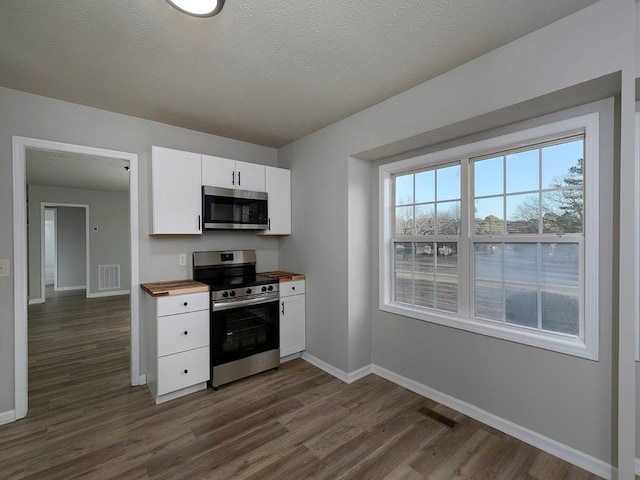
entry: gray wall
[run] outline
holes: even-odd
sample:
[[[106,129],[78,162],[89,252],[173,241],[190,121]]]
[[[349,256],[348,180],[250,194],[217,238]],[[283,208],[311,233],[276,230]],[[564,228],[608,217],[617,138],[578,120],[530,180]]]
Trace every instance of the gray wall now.
[[[121,290],[128,290],[130,286],[129,194],[124,192],[113,192],[101,190],[91,190],[33,185],[28,186],[28,199],[29,209],[28,213],[29,227],[28,231],[29,281],[29,299],[37,299],[41,297],[40,259],[41,255],[41,203],[67,203],[89,205],[90,243],[89,247],[90,253],[90,293],[100,293],[98,286],[98,265],[121,265]],[[99,227],[96,232],[93,227]]]
[[[448,147],[589,113],[600,113],[599,194],[600,221],[599,230],[599,308],[600,336],[599,361],[596,362],[467,332],[382,312],[375,308],[373,319],[374,342],[374,363],[537,432],[609,462],[612,433],[611,414],[614,401],[610,387],[615,377],[612,373],[614,368],[612,343],[613,309],[617,293],[612,290],[614,253],[613,236],[615,232],[613,178],[615,168],[614,149],[614,99],[609,99],[485,133],[447,144]],[[376,265],[379,252],[377,242],[373,246],[372,263]],[[371,182],[375,185],[378,180],[377,168],[372,167]],[[373,283],[373,292],[378,290],[377,267]],[[372,194],[372,204],[378,204],[378,189]],[[378,232],[378,216],[374,213],[372,222]]]
[[[263,238],[248,232],[210,232],[197,236],[149,236],[149,183],[150,171],[149,156],[152,145],[203,153],[273,166],[277,166],[277,151],[274,149],[201,133],[132,117],[51,99],[0,87],[0,193],[0,225],[12,226],[12,135],[35,138],[135,153],[139,155],[139,254],[140,282],[191,278],[191,263],[184,267],[178,265],[178,253],[190,253],[197,250],[240,248],[253,248],[257,250],[259,270],[278,269],[278,239],[269,237]],[[11,259],[11,275],[7,278],[0,278],[0,413],[14,409],[14,329],[13,228],[0,228],[0,258]],[[139,294],[139,286],[133,285],[132,294]],[[145,372],[146,365],[141,360],[141,373]],[[143,331],[140,345],[144,344]]]
[[[58,282],[58,289],[81,287],[86,287],[86,208],[60,207],[57,210],[57,246],[58,253],[57,260]]]
[[[568,99],[558,91],[571,88],[572,106],[601,98],[589,82],[621,70],[624,77],[635,73],[634,31],[625,20],[635,15],[634,3],[605,0],[403,93],[282,148],[279,153],[280,166],[292,169],[294,232],[281,244],[281,268],[299,269],[307,273],[307,352],[347,373],[368,361],[434,388],[605,461],[612,460],[612,416],[615,409],[612,355],[612,302],[618,293],[611,291],[612,261],[611,218],[605,215],[612,210],[612,105],[601,106],[608,116],[603,147],[603,197],[603,250],[600,260],[601,273],[600,362],[595,362],[379,312],[377,272],[378,255],[377,204],[377,174],[356,174],[360,166],[350,164],[352,157],[380,159],[384,151],[398,153],[475,133],[555,111]],[[372,321],[362,321],[360,283],[368,283]],[[369,224],[353,225],[353,213],[365,215],[370,211]],[[374,340],[370,358],[365,358],[370,330]],[[370,197],[350,194],[354,189],[373,192]]]

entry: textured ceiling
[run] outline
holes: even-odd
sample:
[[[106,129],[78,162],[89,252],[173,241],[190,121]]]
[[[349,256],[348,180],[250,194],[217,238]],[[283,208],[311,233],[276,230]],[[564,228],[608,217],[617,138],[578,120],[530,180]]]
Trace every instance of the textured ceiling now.
[[[40,185],[97,190],[103,190],[125,192],[129,192],[129,173],[124,167],[128,165],[128,161],[120,159],[58,151],[52,151],[28,148],[26,152],[26,185]]]
[[[0,18],[0,85],[201,131],[275,147],[281,146],[418,84],[589,5],[596,0],[228,0],[219,16],[205,19],[185,16],[161,0],[3,0]]]

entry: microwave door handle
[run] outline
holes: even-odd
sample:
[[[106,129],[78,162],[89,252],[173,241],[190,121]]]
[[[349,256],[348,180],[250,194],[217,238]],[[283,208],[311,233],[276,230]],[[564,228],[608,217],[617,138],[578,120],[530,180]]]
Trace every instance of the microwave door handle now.
[[[201,231],[201,215],[198,215],[198,231]]]

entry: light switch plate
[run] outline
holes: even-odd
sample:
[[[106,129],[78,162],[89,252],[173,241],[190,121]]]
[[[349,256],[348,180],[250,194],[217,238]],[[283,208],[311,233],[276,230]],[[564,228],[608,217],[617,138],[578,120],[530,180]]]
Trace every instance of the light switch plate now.
[[[0,277],[9,277],[9,260],[7,259],[0,259]]]
[[[186,266],[187,258],[187,257],[186,253],[182,253],[178,255],[178,262],[180,266]]]

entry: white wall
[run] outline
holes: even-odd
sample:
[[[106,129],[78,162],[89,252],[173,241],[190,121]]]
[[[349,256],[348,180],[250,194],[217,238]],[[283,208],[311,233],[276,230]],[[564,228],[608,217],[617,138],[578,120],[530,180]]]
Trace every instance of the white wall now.
[[[191,264],[184,267],[178,265],[178,253],[190,253],[197,250],[212,250],[234,248],[252,248],[257,250],[259,270],[278,269],[278,239],[269,237],[263,238],[249,232],[210,232],[197,236],[149,236],[149,188],[150,168],[149,157],[152,145],[197,152],[268,165],[277,166],[277,150],[105,111],[42,97],[0,87],[0,193],[0,224],[9,228],[0,228],[0,258],[11,259],[11,275],[7,278],[0,278],[0,413],[14,409],[14,319],[12,197],[12,135],[35,138],[135,153],[139,155],[140,162],[139,183],[139,212],[140,282],[191,278]],[[139,285],[132,285],[132,294],[139,294]],[[146,365],[142,359],[141,373],[145,372]],[[141,350],[145,343],[141,331]]]
[[[605,462],[616,461],[615,447],[616,375],[617,338],[611,338],[617,293],[612,290],[613,238],[609,235],[603,238],[605,250],[601,258],[601,341],[600,362],[594,362],[379,312],[377,282],[377,195],[366,196],[352,195],[352,190],[377,192],[377,175],[357,176],[349,157],[381,158],[380,152],[399,152],[456,138],[453,132],[476,133],[487,128],[556,111],[565,98],[559,92],[569,88],[573,106],[602,97],[594,86],[613,82],[616,91],[635,74],[635,50],[634,1],[604,0],[449,72],[280,149],[281,166],[292,169],[294,232],[281,246],[281,267],[301,270],[308,274],[307,305],[307,352],[348,373],[360,363],[350,361],[353,352],[364,352],[372,330],[373,347],[370,361],[420,383],[432,387]],[[615,113],[610,100],[602,109],[607,115],[603,180],[610,190],[601,198],[605,214],[613,210],[614,200],[612,193],[614,139],[611,127]],[[356,286],[372,280],[368,294],[374,321],[362,323],[358,303],[363,296]],[[356,226],[351,222],[355,211],[364,214],[371,208],[370,223]],[[614,227],[610,217],[602,225],[609,233]],[[629,149],[629,138],[622,147],[626,155]],[[366,234],[371,240],[367,244],[360,241]],[[615,73],[602,83],[595,80]]]

